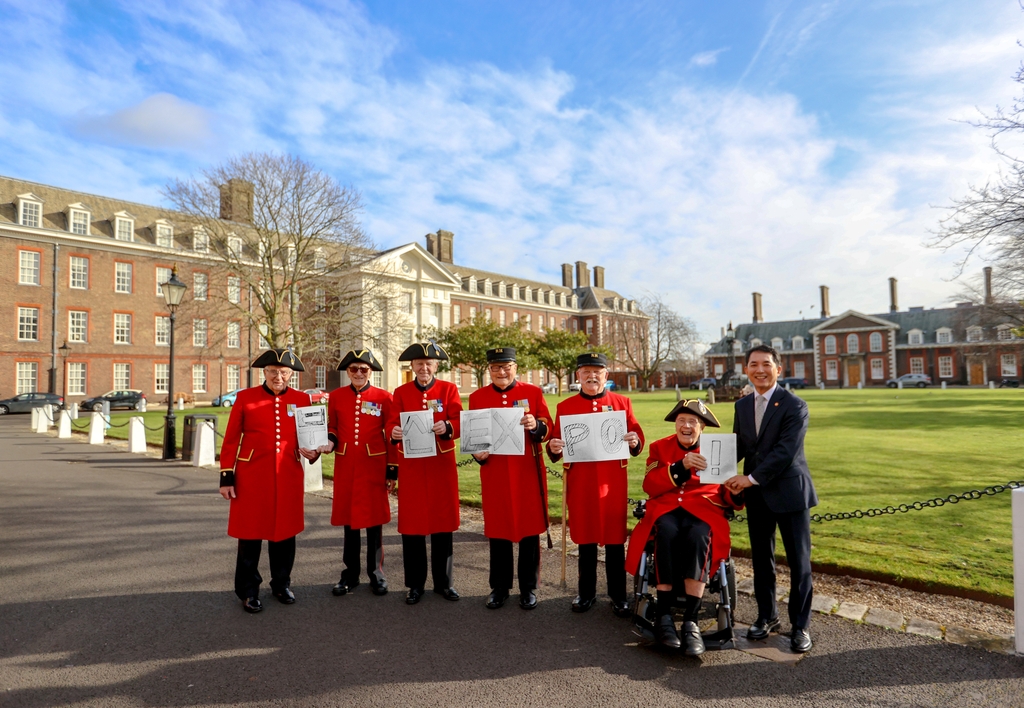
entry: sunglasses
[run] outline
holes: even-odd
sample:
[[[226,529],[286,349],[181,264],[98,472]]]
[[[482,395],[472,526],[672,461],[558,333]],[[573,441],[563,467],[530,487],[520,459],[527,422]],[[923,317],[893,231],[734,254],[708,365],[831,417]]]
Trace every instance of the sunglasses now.
[[[367,374],[371,371],[371,367],[361,366],[351,366],[353,367],[348,367],[347,371],[351,373],[363,374]]]

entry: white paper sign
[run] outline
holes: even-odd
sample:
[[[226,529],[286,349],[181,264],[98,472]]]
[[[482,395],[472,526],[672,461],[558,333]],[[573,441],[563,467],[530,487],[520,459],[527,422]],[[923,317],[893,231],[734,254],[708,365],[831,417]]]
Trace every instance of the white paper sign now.
[[[314,450],[319,447],[328,444],[327,417],[327,409],[323,406],[309,406],[295,408],[295,418],[298,442],[300,448]]]
[[[607,411],[605,412],[564,416],[560,417],[561,438],[565,444],[563,455],[565,461],[570,463],[594,461],[624,460],[629,458],[629,446],[622,438],[627,433],[625,411]]]
[[[737,475],[737,457],[736,438],[735,434],[702,434],[700,438],[700,454],[706,458],[708,465],[707,469],[699,472],[700,482],[704,484],[720,484]]]
[[[304,491],[309,492],[323,490],[322,456],[314,462],[310,462],[304,458],[301,458],[304,471]]]
[[[419,458],[436,456],[436,445],[435,436],[432,430],[434,424],[433,411],[429,410],[417,411],[400,413],[404,458]]]
[[[471,453],[487,452],[493,455],[524,455],[526,450],[525,439],[525,429],[520,425],[525,412],[523,407],[466,410],[461,411],[461,428],[460,433],[461,449],[463,453]]]

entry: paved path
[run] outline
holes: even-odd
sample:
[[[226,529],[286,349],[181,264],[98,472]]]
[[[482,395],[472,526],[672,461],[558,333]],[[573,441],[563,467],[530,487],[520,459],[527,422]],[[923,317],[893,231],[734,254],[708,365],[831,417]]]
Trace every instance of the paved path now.
[[[265,612],[246,616],[230,591],[235,543],[225,535],[227,508],[216,492],[216,473],[31,433],[26,416],[9,416],[0,422],[0,706],[160,706],[275,705],[325,706],[486,705],[679,705],[699,701],[700,706],[1024,705],[1024,660],[824,617],[814,619],[815,651],[794,666],[770,662],[738,651],[710,653],[701,661],[665,655],[637,645],[628,621],[614,618],[605,604],[582,616],[569,613],[570,591],[559,591],[557,554],[545,555],[540,608],[528,614],[513,604],[499,611],[485,610],[487,545],[481,535],[456,534],[456,584],[464,600],[451,604],[430,593],[417,607],[405,606],[401,589],[400,542],[393,524],[386,529],[386,566],[394,591],[384,598],[373,597],[365,583],[351,596],[335,598],[329,592],[339,573],[342,535],[329,525],[329,500],[308,497],[306,531],[300,536],[293,584],[299,603],[286,608],[264,593]],[[750,620],[749,598],[741,598],[740,619]]]

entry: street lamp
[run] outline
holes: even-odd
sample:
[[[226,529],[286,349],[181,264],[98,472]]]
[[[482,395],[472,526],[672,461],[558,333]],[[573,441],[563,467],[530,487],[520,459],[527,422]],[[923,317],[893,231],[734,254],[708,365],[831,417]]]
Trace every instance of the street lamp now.
[[[727,357],[726,358],[726,370],[723,377],[723,386],[728,386],[734,374],[735,362],[735,351],[734,347],[735,337],[735,331],[730,321],[726,334]]]
[[[175,313],[182,300],[187,287],[182,281],[177,278],[175,266],[172,270],[171,278],[162,285],[162,292],[170,314],[169,343],[168,404],[165,422],[165,431],[163,451],[163,460],[175,459],[177,455],[176,444],[176,424],[173,409],[174,385],[174,339]]]
[[[66,341],[66,339],[59,350],[63,363],[63,403],[66,407],[67,391],[68,388],[67,383],[67,358],[71,350]]]

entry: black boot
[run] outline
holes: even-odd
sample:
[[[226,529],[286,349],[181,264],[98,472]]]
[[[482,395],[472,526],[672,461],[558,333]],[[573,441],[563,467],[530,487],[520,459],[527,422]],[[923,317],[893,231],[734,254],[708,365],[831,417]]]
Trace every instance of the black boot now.
[[[706,650],[698,625],[692,621],[684,621],[682,626],[683,638],[683,651],[686,656],[701,656]]]
[[[673,618],[671,614],[659,615],[654,627],[655,640],[658,645],[672,649],[679,649],[681,646],[681,640],[676,630]]]

